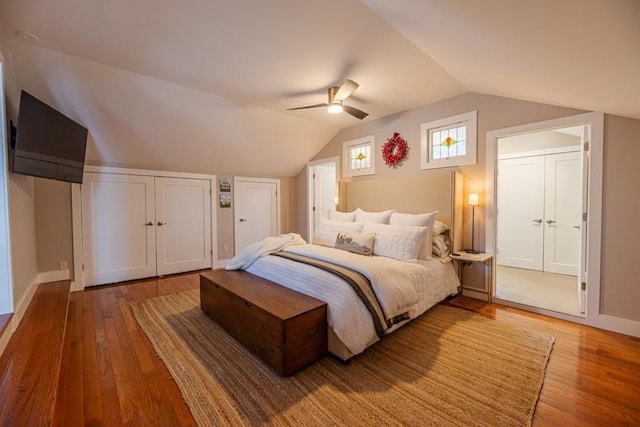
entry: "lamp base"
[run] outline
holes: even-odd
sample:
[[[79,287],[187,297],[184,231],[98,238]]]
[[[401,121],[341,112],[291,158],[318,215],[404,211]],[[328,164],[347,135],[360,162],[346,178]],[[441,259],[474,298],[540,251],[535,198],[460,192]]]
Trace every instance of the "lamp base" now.
[[[471,249],[464,249],[463,251],[470,254],[480,254],[481,252],[477,250]]]

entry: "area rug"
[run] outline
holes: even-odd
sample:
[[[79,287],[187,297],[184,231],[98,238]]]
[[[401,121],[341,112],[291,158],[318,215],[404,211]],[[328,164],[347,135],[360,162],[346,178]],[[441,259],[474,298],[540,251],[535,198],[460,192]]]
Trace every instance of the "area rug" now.
[[[289,377],[281,377],[227,334],[200,310],[198,289],[148,300],[132,305],[135,316],[178,385],[198,425],[351,425],[483,425],[526,426],[531,424],[553,343],[552,337],[528,330],[515,328],[461,309],[439,305],[346,363],[327,357]]]

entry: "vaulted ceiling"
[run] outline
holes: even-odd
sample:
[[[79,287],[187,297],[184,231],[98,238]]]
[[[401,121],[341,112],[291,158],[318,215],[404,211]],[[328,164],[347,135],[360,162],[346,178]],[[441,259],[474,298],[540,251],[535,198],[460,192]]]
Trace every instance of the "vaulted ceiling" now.
[[[0,25],[8,63],[19,86],[87,126],[91,136],[87,156],[90,161],[104,164],[204,172],[221,171],[251,174],[292,176],[341,129],[362,123],[348,114],[330,115],[323,109],[287,111],[287,108],[326,102],[326,89],[349,78],[361,84],[348,103],[370,113],[365,122],[471,91],[589,110],[596,110],[640,119],[640,25],[640,3],[636,0],[361,0],[245,0],[125,1],[90,2],[79,0],[1,0]],[[35,34],[39,40],[24,40],[17,31]]]

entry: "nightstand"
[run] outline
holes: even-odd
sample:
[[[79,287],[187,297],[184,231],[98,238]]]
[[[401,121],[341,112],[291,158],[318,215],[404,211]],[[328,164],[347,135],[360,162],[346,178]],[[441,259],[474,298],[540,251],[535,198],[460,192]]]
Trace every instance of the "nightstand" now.
[[[492,276],[492,264],[493,254],[482,253],[473,254],[461,251],[452,256],[457,268],[456,268],[461,284],[461,295],[485,301],[491,303],[490,279]],[[467,278],[465,281],[465,273],[467,273]],[[466,271],[470,269],[474,271]]]

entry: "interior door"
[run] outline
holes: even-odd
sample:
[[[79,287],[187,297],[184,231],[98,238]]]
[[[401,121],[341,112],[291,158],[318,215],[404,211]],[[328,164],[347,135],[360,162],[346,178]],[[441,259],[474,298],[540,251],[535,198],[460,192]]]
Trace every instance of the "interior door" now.
[[[313,241],[313,232],[320,218],[328,218],[328,209],[335,209],[336,181],[336,165],[333,163],[329,165],[319,165],[314,167],[312,176],[313,182],[313,190],[312,195],[313,199],[312,218],[310,234],[309,240]]]
[[[155,186],[156,231],[157,247],[157,275],[163,275],[208,268],[212,267],[211,242],[211,180],[178,178],[155,177]]]
[[[582,181],[581,183],[582,165],[580,151],[545,156],[545,202],[544,271],[549,272],[579,276],[579,271],[581,243]]]
[[[582,150],[581,151],[582,176],[581,223],[580,264],[578,286],[578,291],[579,311],[584,314],[586,310],[587,278],[587,247],[588,237],[587,221],[589,184],[589,160],[590,152],[588,148],[590,139],[590,126],[583,126],[583,135],[581,143]]]
[[[84,278],[86,286],[124,281],[156,275],[156,255],[154,189],[154,177],[92,173],[85,173],[82,188],[83,248],[84,270]]]
[[[544,169],[545,165],[544,156],[535,156],[531,157],[498,160],[498,190],[497,195],[498,219],[497,242],[497,263],[501,265],[542,271],[543,265],[544,223]]]
[[[279,181],[256,178],[240,178],[236,177],[234,181],[234,192],[235,200],[234,221],[235,253],[237,254],[247,246],[270,236],[279,235],[278,216],[278,196],[277,192]]]

